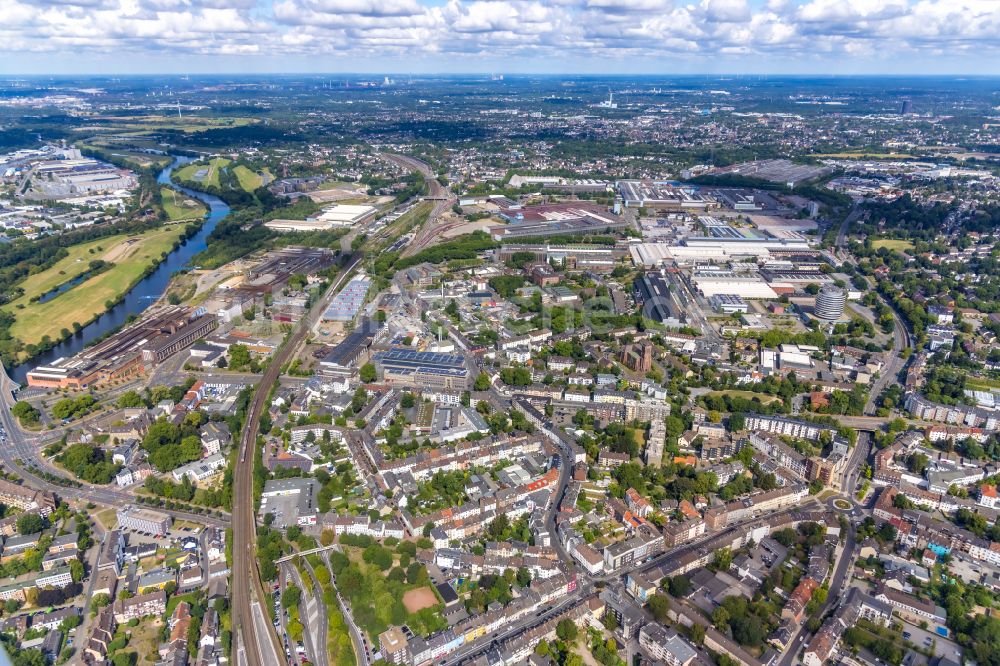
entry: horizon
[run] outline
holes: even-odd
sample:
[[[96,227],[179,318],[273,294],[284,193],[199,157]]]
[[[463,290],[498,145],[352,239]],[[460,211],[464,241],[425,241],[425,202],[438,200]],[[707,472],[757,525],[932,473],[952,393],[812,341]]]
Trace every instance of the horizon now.
[[[638,80],[643,79],[714,79],[720,81],[744,79],[799,79],[822,80],[857,79],[900,79],[933,80],[937,79],[978,80],[1000,79],[1000,73],[972,74],[958,72],[926,74],[891,73],[887,72],[829,74],[800,72],[759,73],[749,72],[712,72],[627,74],[618,72],[596,73],[574,72],[538,72],[490,70],[461,72],[438,71],[412,72],[401,70],[341,71],[325,71],[245,72],[220,70],[197,72],[174,71],[130,72],[30,73],[0,73],[1,80],[38,79],[177,77],[181,78],[232,77],[254,78],[263,77],[361,77],[386,76],[390,77],[453,78],[477,77],[497,75],[507,78],[561,78]],[[393,81],[394,85],[407,82]]]

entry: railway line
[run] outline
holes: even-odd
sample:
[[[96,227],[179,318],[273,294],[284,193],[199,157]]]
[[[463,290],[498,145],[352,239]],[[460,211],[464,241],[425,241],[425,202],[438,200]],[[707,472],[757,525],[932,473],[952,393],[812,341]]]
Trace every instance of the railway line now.
[[[237,666],[272,666],[289,662],[283,655],[282,643],[271,622],[261,622],[264,606],[270,599],[262,584],[256,557],[256,528],[253,475],[260,418],[267,406],[269,395],[279,378],[281,370],[290,360],[331,300],[364,259],[364,251],[359,251],[348,264],[343,267],[338,277],[274,354],[258,383],[249,407],[239,445],[239,461],[234,471],[232,595],[233,625],[237,645],[242,646],[237,652]],[[393,155],[387,157],[406,167],[419,171],[428,183],[432,196],[440,196],[443,189],[433,176],[428,164],[409,157]],[[378,248],[379,244],[389,239],[391,228],[386,226],[365,242],[365,247]],[[446,199],[437,201],[428,222],[432,222],[450,203]],[[399,207],[404,208],[412,202],[408,201]]]

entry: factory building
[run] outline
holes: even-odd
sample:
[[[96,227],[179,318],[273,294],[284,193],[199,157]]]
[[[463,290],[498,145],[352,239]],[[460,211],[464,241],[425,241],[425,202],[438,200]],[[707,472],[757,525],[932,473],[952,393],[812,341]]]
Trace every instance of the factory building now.
[[[721,270],[699,270],[694,272],[691,278],[692,285],[706,298],[711,298],[715,296],[739,294],[742,299],[772,299],[778,296],[765,280],[757,274],[743,273]]]
[[[378,211],[375,207],[364,205],[353,205],[335,204],[326,208],[318,215],[302,220],[276,219],[265,223],[266,227],[279,232],[301,232],[323,230],[341,227],[350,227],[365,223],[373,219]]]

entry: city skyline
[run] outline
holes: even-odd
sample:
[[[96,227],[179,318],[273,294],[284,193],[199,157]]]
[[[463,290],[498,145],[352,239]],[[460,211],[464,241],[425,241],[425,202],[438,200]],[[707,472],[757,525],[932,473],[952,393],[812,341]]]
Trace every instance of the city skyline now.
[[[0,71],[5,74],[318,73],[398,73],[651,74],[897,74],[978,75],[1000,74],[1000,4],[986,0],[892,0],[836,2],[829,0],[705,0],[689,3],[656,2],[651,0],[559,0],[555,2],[483,0],[445,2],[346,0],[214,0],[199,3],[180,0],[73,0],[61,4],[44,0],[14,0],[0,9],[4,59]]]

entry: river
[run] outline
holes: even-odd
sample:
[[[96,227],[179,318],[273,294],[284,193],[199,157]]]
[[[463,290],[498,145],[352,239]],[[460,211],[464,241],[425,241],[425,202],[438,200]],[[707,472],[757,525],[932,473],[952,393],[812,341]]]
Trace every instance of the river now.
[[[193,198],[199,199],[209,207],[209,212],[203,225],[195,235],[183,242],[160,263],[154,272],[139,282],[127,293],[122,301],[76,333],[51,349],[8,371],[9,376],[17,383],[25,386],[27,373],[35,367],[48,364],[59,358],[75,355],[95,340],[123,325],[129,316],[141,313],[159,298],[165,291],[173,274],[184,268],[189,267],[191,259],[206,248],[208,236],[220,221],[230,213],[230,207],[218,197],[171,184],[170,175],[175,168],[190,162],[192,158],[175,156],[174,162],[159,173],[157,181],[163,184],[169,184]]]

